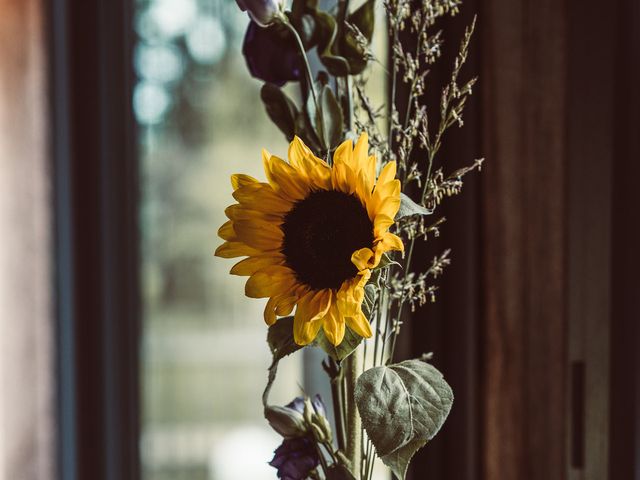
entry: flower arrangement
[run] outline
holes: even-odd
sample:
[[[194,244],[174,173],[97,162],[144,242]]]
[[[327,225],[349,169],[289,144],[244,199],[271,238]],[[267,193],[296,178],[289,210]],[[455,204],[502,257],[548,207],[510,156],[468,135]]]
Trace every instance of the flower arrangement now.
[[[231,178],[235,203],[225,210],[228,220],[217,232],[224,242],[215,252],[221,258],[244,258],[232,267],[230,274],[248,276],[244,293],[250,298],[268,298],[264,311],[268,341],[273,357],[263,398],[265,418],[284,439],[271,462],[281,479],[371,480],[374,461],[378,456],[399,479],[404,479],[411,457],[437,434],[452,408],[453,392],[439,371],[429,363],[430,356],[394,363],[396,340],[415,305],[435,300],[435,281],[450,261],[449,250],[436,257],[425,271],[415,271],[412,261],[415,244],[437,234],[444,220],[434,215],[443,198],[460,193],[464,175],[482,165],[481,159],[462,169],[446,175],[437,155],[446,131],[454,125],[462,126],[463,110],[476,78],[460,83],[460,71],[466,59],[475,21],[466,30],[449,79],[442,92],[436,123],[430,123],[424,100],[427,70],[440,58],[444,38],[436,27],[439,18],[459,12],[460,0],[421,0],[419,6],[409,0],[384,0],[391,51],[391,101],[384,115],[365,93],[367,67],[376,60],[370,47],[374,29],[375,0],[368,0],[352,10],[349,0],[338,0],[335,10],[322,11],[315,0],[294,0],[287,12],[281,0],[236,0],[251,18],[242,49],[251,75],[265,82],[261,94],[268,115],[290,142],[287,161],[263,150],[262,157],[266,182],[239,173]],[[328,355],[322,366],[331,380],[335,427],[332,428],[321,398],[298,397],[285,407],[269,404],[269,395],[280,361],[300,348],[319,347]],[[395,95],[400,81],[408,91],[408,101],[401,120]],[[300,95],[296,102],[280,88],[289,81],[299,83]],[[309,62],[309,51],[315,51],[321,68],[314,76]],[[414,37],[411,49],[401,39],[401,31]]]

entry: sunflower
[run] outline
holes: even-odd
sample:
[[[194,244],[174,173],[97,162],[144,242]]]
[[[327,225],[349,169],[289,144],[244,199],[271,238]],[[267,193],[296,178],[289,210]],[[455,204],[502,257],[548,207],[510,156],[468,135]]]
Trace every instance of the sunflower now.
[[[313,155],[310,149],[296,136],[290,145],[287,162],[263,150],[262,157],[268,184],[239,173],[231,177],[234,199],[238,202],[225,210],[228,220],[217,232],[225,242],[214,253],[224,258],[247,257],[233,266],[231,274],[249,276],[245,288],[246,296],[254,298],[268,298],[264,313],[265,322],[271,326],[279,316],[287,316],[296,308],[293,325],[293,338],[298,345],[306,345],[313,341],[322,327],[328,340],[334,345],[339,345],[345,336],[345,325],[362,337],[371,337],[372,333],[369,322],[362,310],[365,286],[371,275],[371,270],[378,266],[384,253],[392,250],[403,251],[403,244],[400,238],[388,231],[400,206],[400,181],[396,179],[396,162],[387,163],[376,180],[376,157],[368,154],[368,136],[362,133],[354,148],[351,140],[344,141],[335,151],[332,166]]]

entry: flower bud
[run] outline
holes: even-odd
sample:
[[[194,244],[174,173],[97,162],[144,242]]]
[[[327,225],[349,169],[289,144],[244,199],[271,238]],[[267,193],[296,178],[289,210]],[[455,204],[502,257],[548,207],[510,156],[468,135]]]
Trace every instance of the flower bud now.
[[[263,27],[269,26],[270,25],[279,18],[282,18],[282,14],[283,0],[236,0],[236,2],[242,11],[247,11],[254,22]]]
[[[315,412],[315,410],[309,398],[305,396],[304,401],[304,412],[303,410],[304,420],[305,420],[307,424],[312,424],[313,420],[312,416]]]
[[[303,415],[299,412],[291,408],[276,406],[267,406],[264,412],[264,416],[275,431],[286,438],[291,438],[306,435],[307,429]]]
[[[315,439],[318,443],[323,443],[327,441],[328,439],[322,430],[315,424],[311,424],[311,432],[312,432]]]
[[[331,427],[326,417],[322,414],[312,414],[312,428],[316,429],[316,428],[320,430],[325,441],[332,442],[332,432]]]

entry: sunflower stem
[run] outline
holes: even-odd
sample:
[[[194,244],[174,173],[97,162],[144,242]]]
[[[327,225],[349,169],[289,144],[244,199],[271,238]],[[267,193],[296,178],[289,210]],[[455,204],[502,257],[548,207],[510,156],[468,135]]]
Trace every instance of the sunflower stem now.
[[[344,372],[347,392],[346,399],[347,441],[346,456],[350,460],[351,464],[352,473],[356,479],[361,479],[361,463],[362,447],[361,443],[362,429],[362,424],[355,401],[355,388],[357,379],[362,369],[362,350],[359,346],[344,362]]]

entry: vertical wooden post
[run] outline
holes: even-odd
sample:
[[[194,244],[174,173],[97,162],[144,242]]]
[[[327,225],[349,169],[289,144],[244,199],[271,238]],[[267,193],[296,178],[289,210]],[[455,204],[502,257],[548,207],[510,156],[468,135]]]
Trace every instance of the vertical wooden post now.
[[[479,19],[483,24],[483,67],[480,84],[483,92],[483,154],[489,159],[481,176],[483,184],[483,285],[484,311],[481,384],[485,401],[482,414],[483,478],[490,480],[508,479],[565,480],[566,318],[566,207],[565,188],[567,177],[565,150],[567,23],[565,2],[552,0],[524,1],[493,0],[485,3]]]

